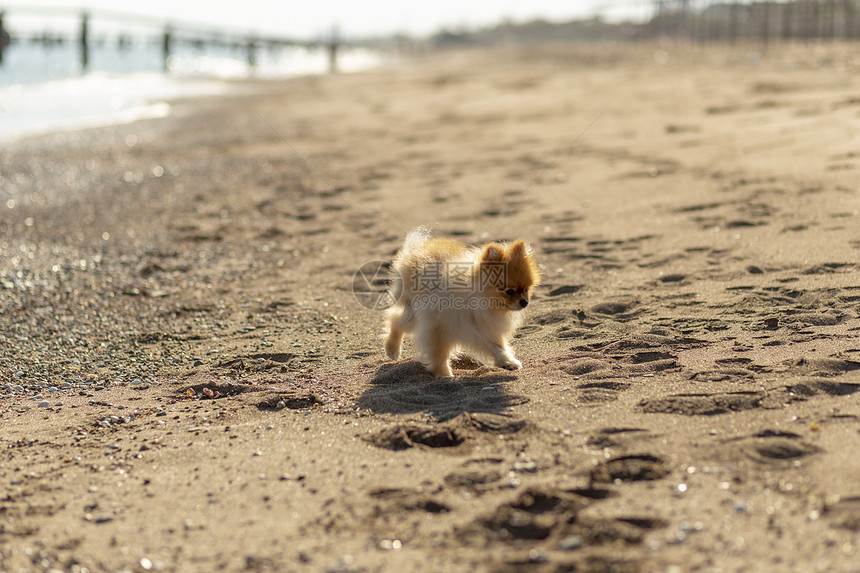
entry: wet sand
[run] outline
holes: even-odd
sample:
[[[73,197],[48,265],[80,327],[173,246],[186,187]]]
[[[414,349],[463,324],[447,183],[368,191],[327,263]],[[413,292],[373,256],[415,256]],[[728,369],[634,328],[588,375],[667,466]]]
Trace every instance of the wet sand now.
[[[171,118],[20,140],[0,152],[0,571],[125,571],[857,571],[860,548],[860,281],[857,169],[860,164],[860,60],[850,45],[695,47],[650,45],[574,46],[442,54],[372,72],[260,85],[252,96],[178,101]],[[524,369],[514,373],[463,361],[451,381],[434,379],[409,358],[391,364],[381,348],[382,314],[370,307],[384,285],[354,297],[355,273],[387,263],[407,231],[420,224],[467,242],[524,238],[533,245],[545,276],[513,345]]]

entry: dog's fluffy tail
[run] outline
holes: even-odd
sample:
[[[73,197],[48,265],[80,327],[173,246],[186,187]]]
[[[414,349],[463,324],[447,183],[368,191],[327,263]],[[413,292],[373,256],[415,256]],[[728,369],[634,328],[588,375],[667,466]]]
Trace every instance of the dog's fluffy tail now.
[[[409,258],[414,250],[423,248],[426,243],[432,238],[432,232],[430,228],[423,226],[419,226],[412,230],[407,234],[402,248],[400,252],[400,258]]]
[[[405,262],[413,259],[414,253],[423,249],[426,244],[432,237],[432,231],[427,227],[423,226],[419,226],[408,233],[401,248],[396,255],[391,266],[391,272],[389,282],[389,292],[396,305],[409,302],[403,298],[404,290],[404,281],[410,281],[409,270],[405,265]]]

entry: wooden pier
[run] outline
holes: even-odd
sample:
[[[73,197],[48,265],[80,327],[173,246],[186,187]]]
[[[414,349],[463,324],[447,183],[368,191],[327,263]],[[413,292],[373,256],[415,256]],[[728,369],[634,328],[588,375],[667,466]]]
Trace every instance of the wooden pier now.
[[[66,36],[46,32],[28,36],[13,34],[5,22],[7,13],[0,8],[0,65],[3,64],[4,51],[11,45],[18,42],[31,41],[40,42],[47,46],[55,44],[76,43],[78,47],[80,70],[85,73],[89,69],[91,48],[94,42],[91,25],[93,21],[109,22],[120,27],[124,24],[138,28],[144,27],[150,30],[149,35],[157,40],[161,47],[162,68],[165,73],[170,71],[169,62],[174,50],[181,45],[189,45],[202,49],[209,47],[227,47],[244,51],[249,68],[253,70],[257,64],[257,55],[260,50],[273,50],[285,47],[297,47],[311,49],[324,49],[328,52],[329,72],[336,73],[338,69],[337,52],[345,45],[339,38],[335,27],[327,40],[302,40],[291,38],[250,34],[244,35],[222,30],[208,29],[198,25],[184,23],[166,22],[151,18],[109,11],[90,12],[86,11],[71,13],[62,9],[32,8],[21,7],[14,10],[29,15],[36,14],[48,16],[72,16],[78,18],[77,33],[71,32]],[[129,34],[119,33],[119,43],[121,47],[130,43]]]
[[[758,41],[765,44],[776,41],[860,40],[860,0],[650,0],[651,12],[647,21],[619,25],[635,31],[631,38],[639,41],[667,37],[699,43],[749,41]],[[105,10],[86,12],[28,6],[4,10],[0,7],[0,67],[3,63],[4,51],[20,42],[40,42],[47,47],[59,44],[76,44],[80,68],[84,73],[90,68],[92,46],[104,38],[93,38],[93,23],[109,22],[114,28],[145,28],[150,42],[159,45],[163,72],[170,72],[171,57],[181,46],[192,46],[202,51],[209,47],[228,48],[244,56],[251,71],[258,65],[260,52],[288,47],[326,50],[329,72],[338,71],[338,58],[344,48],[369,44],[341,41],[335,27],[327,39],[309,40],[233,32],[205,27],[200,25]],[[10,10],[29,16],[61,17],[78,23],[62,35],[50,32],[32,33],[28,36],[10,31],[7,17]],[[119,32],[119,44],[122,49],[133,41],[130,34]],[[572,33],[569,41],[583,41],[583,36]],[[552,41],[565,41],[555,35]]]

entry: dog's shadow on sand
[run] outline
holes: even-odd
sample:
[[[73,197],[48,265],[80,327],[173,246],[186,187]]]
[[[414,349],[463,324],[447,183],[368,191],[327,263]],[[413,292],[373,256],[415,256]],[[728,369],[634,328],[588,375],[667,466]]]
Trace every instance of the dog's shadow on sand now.
[[[511,394],[506,391],[504,383],[515,380],[516,376],[485,367],[463,371],[455,369],[455,378],[434,378],[419,362],[410,361],[380,366],[371,381],[371,387],[358,398],[357,406],[378,413],[410,414],[424,412],[439,420],[447,420],[463,413],[501,413],[508,408],[529,401],[525,397]]]

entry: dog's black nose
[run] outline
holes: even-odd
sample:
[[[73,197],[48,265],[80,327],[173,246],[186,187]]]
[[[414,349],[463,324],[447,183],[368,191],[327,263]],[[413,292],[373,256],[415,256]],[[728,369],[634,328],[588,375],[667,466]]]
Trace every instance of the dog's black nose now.
[[[519,303],[522,308],[525,308],[529,303],[527,299],[520,299]]]

